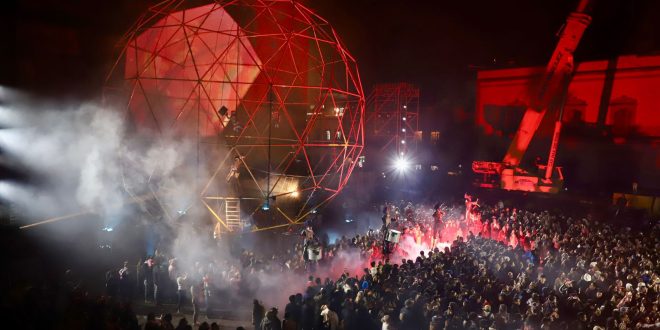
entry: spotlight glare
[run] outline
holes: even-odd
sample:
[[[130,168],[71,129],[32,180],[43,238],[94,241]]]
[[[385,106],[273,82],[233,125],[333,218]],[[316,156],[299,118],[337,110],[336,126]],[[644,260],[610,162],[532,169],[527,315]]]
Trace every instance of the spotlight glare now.
[[[291,196],[295,198],[299,197],[299,192],[297,191],[293,191],[291,194]]]
[[[394,165],[395,165],[395,167],[398,171],[403,172],[407,170],[409,166],[410,165],[408,160],[402,157],[401,157],[397,159]]]

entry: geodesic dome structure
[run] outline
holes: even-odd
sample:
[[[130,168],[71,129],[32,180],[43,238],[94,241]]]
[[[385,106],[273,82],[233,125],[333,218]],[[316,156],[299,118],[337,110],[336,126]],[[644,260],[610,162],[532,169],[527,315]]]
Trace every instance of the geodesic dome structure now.
[[[126,98],[127,112],[136,130],[154,136],[180,136],[194,139],[197,143],[197,160],[205,163],[212,175],[199,185],[200,203],[228,230],[234,230],[225,217],[228,199],[240,199],[242,216],[256,216],[261,208],[273,208],[282,221],[269,222],[269,227],[297,223],[338,194],[346,184],[362,152],[363,138],[364,97],[356,64],[328,22],[297,2],[286,0],[256,0],[216,1],[192,8],[189,1],[171,0],[152,7],[125,36],[123,52],[111,76],[122,76],[118,88]]]

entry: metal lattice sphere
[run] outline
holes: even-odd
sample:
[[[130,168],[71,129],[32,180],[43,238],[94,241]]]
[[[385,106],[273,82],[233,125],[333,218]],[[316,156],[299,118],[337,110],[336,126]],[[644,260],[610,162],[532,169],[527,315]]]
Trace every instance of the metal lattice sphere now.
[[[127,98],[127,111],[136,130],[156,136],[179,136],[193,138],[197,142],[198,158],[210,168],[211,176],[199,184],[200,203],[225,229],[232,230],[236,227],[230,219],[228,200],[239,199],[242,218],[256,215],[264,207],[280,216],[280,225],[297,223],[340,192],[351,175],[363,148],[364,97],[356,64],[328,22],[297,2],[286,0],[255,0],[217,1],[193,8],[188,1],[167,1],[149,9],[125,37],[124,50],[112,74],[123,76],[122,92]]]

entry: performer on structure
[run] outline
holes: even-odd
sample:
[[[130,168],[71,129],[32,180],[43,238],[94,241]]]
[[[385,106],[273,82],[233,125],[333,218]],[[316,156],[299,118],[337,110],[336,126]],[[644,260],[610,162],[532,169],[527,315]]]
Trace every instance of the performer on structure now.
[[[400,215],[398,207],[392,205],[392,212],[391,222],[395,225],[397,225]]]
[[[434,211],[433,215],[434,223],[433,227],[434,229],[432,241],[432,246],[435,247],[436,241],[436,237],[440,236],[442,234],[438,232],[438,228],[442,228],[443,222],[442,224],[444,213],[443,211],[442,211],[440,203],[437,203],[434,207]]]
[[[318,239],[315,235],[313,229],[311,225],[307,225],[305,229],[300,233],[303,238],[303,258],[306,264],[306,268],[311,272],[315,271],[316,264],[322,257],[322,252],[321,245]]]
[[[221,237],[222,231],[222,227],[220,222],[218,221],[217,221],[214,227],[213,232],[213,236],[214,240],[219,241]]]
[[[382,233],[386,233],[386,231],[391,221],[391,212],[390,214],[389,204],[388,206],[387,202],[383,208],[383,213],[382,222],[383,222],[382,229]]]
[[[233,179],[238,179],[239,177],[239,170],[240,166],[242,163],[241,159],[243,158],[235,155],[232,165],[231,165],[229,173],[227,174],[226,181],[229,182]]]
[[[303,257],[305,261],[309,261],[308,249],[310,248],[312,244],[316,239],[313,229],[310,225],[307,225],[305,229],[301,232],[301,236],[303,237]]]
[[[479,207],[478,200],[473,201],[471,196],[466,193],[464,196],[465,200],[466,209],[465,214],[465,220],[468,225],[471,225],[474,219],[474,215],[473,211],[476,211],[476,208]]]
[[[232,192],[234,195],[234,197],[239,197],[240,193],[239,192],[239,171],[241,164],[242,166],[242,161],[243,157],[235,156],[232,164],[226,178],[227,183],[231,183],[232,188]]]
[[[414,207],[412,203],[413,202],[408,202],[408,203],[404,210],[406,220],[410,222],[414,221],[415,216],[414,215]]]

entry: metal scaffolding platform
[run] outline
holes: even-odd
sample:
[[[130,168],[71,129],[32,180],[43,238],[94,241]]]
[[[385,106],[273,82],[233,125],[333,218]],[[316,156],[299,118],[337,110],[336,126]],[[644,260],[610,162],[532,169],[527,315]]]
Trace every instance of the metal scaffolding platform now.
[[[394,149],[397,155],[404,155],[416,148],[417,142],[421,140],[421,133],[419,129],[419,100],[420,92],[417,86],[406,83],[398,83],[394,84],[377,84],[367,99],[366,131],[369,138],[382,141],[381,150]]]

